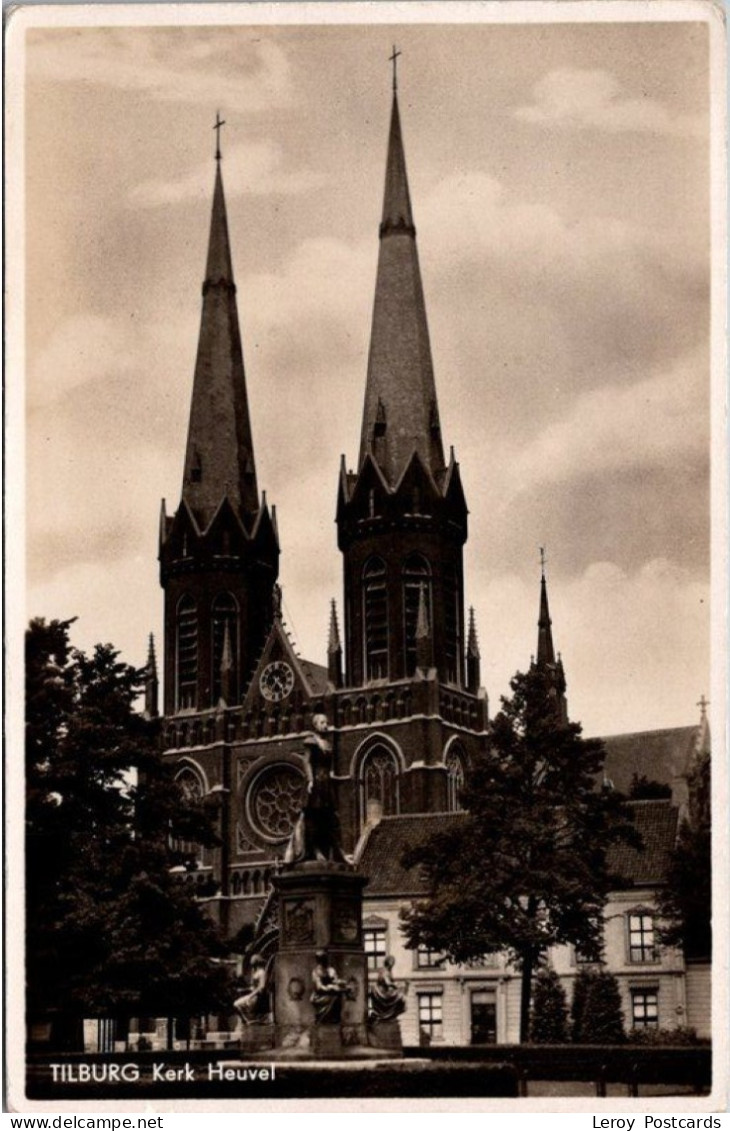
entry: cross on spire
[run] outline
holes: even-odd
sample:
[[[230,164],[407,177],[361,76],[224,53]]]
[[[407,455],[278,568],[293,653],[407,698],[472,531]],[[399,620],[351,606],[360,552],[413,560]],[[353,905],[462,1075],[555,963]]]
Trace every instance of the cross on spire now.
[[[393,70],[393,92],[397,93],[397,58],[403,53],[396,49],[396,45],[393,45],[392,53],[388,60],[392,62]]]
[[[706,718],[706,710],[710,703],[705,697],[703,692],[700,699],[696,705],[700,707],[701,713],[701,721],[704,721]]]
[[[219,110],[216,113],[216,121],[213,128],[216,132],[216,150],[215,157],[216,161],[221,161],[220,138],[220,131],[222,127],[226,122],[220,118]]]
[[[541,546],[540,548],[540,555],[541,573],[543,580],[545,577],[545,573],[546,555],[545,548]]]

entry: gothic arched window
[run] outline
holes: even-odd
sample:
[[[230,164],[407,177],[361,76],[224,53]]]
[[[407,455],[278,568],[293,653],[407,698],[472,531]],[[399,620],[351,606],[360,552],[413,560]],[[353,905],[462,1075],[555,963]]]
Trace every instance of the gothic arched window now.
[[[442,577],[443,591],[444,625],[444,651],[447,681],[453,684],[460,684],[461,653],[460,630],[460,605],[459,588],[456,569],[452,563],[444,564]]]
[[[462,810],[461,795],[465,783],[464,764],[461,754],[457,748],[451,750],[447,756],[445,762],[447,774],[447,809],[450,813]]]
[[[188,766],[184,766],[175,776],[175,780],[186,802],[195,804],[201,801],[205,793],[204,783],[198,773]],[[171,838],[171,846],[174,852],[178,854],[184,863],[193,862],[203,864],[203,849],[197,842],[175,835],[173,822],[173,834]]]
[[[376,801],[381,816],[397,815],[399,811],[399,779],[397,759],[393,751],[382,745],[376,745],[369,750],[362,761],[360,773],[362,800],[362,812],[363,820],[367,820],[371,804]]]
[[[425,604],[430,632],[433,628],[431,589],[431,571],[428,562],[419,554],[411,554],[403,565],[403,592],[404,628],[406,659],[406,675],[413,675],[417,666],[416,643],[416,632],[421,590],[423,586],[425,597]]]
[[[363,570],[363,604],[365,667],[365,680],[387,679],[388,675],[388,619],[387,580],[385,563],[379,557],[369,558]]]
[[[180,600],[177,607],[176,624],[176,710],[195,709],[197,701],[198,665],[198,622],[196,601],[190,596],[185,594]]]
[[[225,592],[216,596],[213,602],[211,611],[212,655],[213,670],[212,674],[213,704],[217,704],[223,692],[223,687],[221,667],[225,640],[227,630],[230,655],[229,694],[235,695],[237,679],[238,636],[239,614],[237,601],[231,593]]]

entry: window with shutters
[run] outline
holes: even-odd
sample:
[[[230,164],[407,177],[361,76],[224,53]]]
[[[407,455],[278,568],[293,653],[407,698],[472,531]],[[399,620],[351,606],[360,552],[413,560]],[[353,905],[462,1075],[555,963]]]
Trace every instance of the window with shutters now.
[[[211,611],[212,651],[212,670],[213,704],[217,704],[222,694],[222,664],[225,639],[227,629],[231,665],[229,677],[230,688],[235,691],[237,680],[238,635],[239,616],[238,604],[234,596],[228,591],[215,596]]]
[[[195,709],[197,705],[198,660],[198,626],[197,605],[193,598],[187,595],[180,599],[177,610],[176,625],[176,706],[177,710]]]
[[[406,664],[406,675],[413,675],[417,665],[417,655],[416,634],[421,594],[423,589],[429,632],[433,631],[431,572],[428,562],[419,554],[411,554],[403,565],[403,597]]]
[[[370,558],[363,569],[363,609],[365,660],[365,677],[367,681],[388,679],[388,618],[387,579],[385,563],[379,558]]]

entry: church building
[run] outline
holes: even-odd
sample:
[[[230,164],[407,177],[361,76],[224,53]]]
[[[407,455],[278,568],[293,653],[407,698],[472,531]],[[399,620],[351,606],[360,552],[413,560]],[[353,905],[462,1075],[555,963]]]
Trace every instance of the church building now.
[[[518,978],[496,958],[481,969],[448,970],[437,955],[406,952],[396,924],[399,907],[419,890],[398,864],[404,849],[445,821],[458,820],[460,790],[471,759],[488,740],[488,700],[480,678],[480,656],[473,610],[467,616],[463,553],[468,531],[467,506],[456,456],[442,435],[397,96],[394,83],[375,292],[359,451],[353,468],[343,459],[339,474],[336,522],[343,567],[343,597],[330,608],[326,664],[299,659],[283,621],[278,576],[280,541],[275,509],[259,489],[220,157],[217,150],[210,234],[180,503],[172,515],[162,506],[159,541],[160,582],[164,591],[163,753],[190,794],[217,798],[219,848],[179,845],[188,855],[187,882],[194,883],[227,937],[245,939],[264,930],[270,877],[280,865],[304,796],[303,740],[318,713],[327,716],[343,845],[371,880],[365,891],[365,942],[373,967],[389,952],[396,956],[395,976],[409,981],[409,1008],[403,1024],[406,1044],[425,1039],[460,1043],[514,1040]],[[639,978],[644,1009],[662,1009],[661,1025],[680,1024],[687,1001],[674,988],[683,959],[672,952]],[[565,672],[554,649],[544,572],[540,592],[536,663],[551,673],[559,709],[567,719]],[[668,800],[643,820],[656,872],[675,835],[677,811]],[[653,884],[662,879],[634,862],[639,892],[625,904],[646,917]],[[157,713],[157,672],[151,644],[146,711]],[[626,983],[627,1010],[633,987]]]
[[[473,614],[465,618],[463,549],[467,536],[467,507],[455,455],[444,451],[397,99],[394,91],[360,448],[355,471],[341,463],[336,519],[345,580],[342,610],[331,604],[327,666],[299,660],[283,622],[277,578],[280,547],[275,513],[258,486],[220,159],[218,152],[201,321],[180,505],[172,517],[162,510],[160,529],[160,577],[165,596],[164,685],[164,747],[193,793],[220,792],[221,848],[204,856],[195,878],[202,886],[213,876],[215,915],[231,936],[256,917],[271,872],[281,858],[303,797],[302,740],[318,712],[327,716],[333,748],[337,796],[345,851],[352,853],[368,821],[376,817],[454,810],[470,755],[486,740],[489,704],[480,683],[479,651]]]

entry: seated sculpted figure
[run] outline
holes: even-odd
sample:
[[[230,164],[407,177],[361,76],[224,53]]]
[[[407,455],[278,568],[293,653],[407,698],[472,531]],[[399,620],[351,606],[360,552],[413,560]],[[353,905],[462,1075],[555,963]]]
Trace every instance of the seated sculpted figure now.
[[[336,970],[331,965],[326,951],[320,950],[316,952],[316,965],[312,973],[312,991],[310,999],[313,1006],[317,1023],[340,1023],[343,999],[350,996],[350,989],[347,983],[338,977]]]
[[[255,954],[251,960],[251,982],[249,990],[234,1002],[234,1007],[245,1024],[265,1020],[270,1011],[270,997],[267,985],[267,978],[266,963],[261,955]]]
[[[395,1021],[406,1009],[405,995],[393,978],[392,971],[395,959],[391,956],[386,956],[383,968],[378,969],[376,977],[370,988],[370,1010],[369,1019],[374,1022]]]

